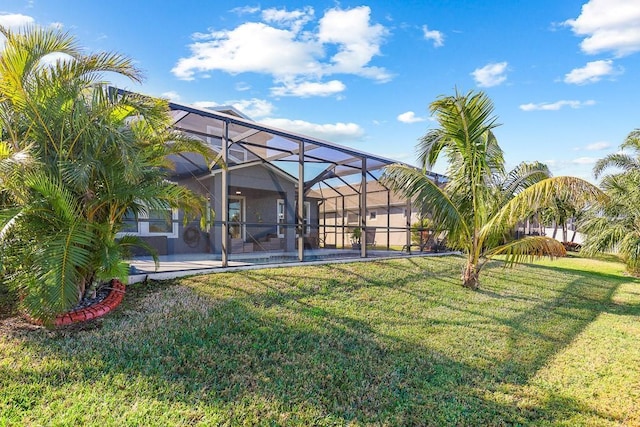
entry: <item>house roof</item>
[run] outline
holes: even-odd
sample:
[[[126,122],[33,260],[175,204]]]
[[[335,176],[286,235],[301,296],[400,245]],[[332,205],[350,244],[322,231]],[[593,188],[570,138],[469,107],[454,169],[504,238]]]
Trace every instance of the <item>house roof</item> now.
[[[359,184],[362,178],[363,168],[367,180],[375,182],[380,175],[383,168],[398,161],[358,150],[313,137],[292,132],[266,125],[253,121],[232,107],[215,107],[218,111],[200,108],[174,102],[169,102],[175,128],[199,138],[208,143],[217,151],[221,151],[223,134],[226,130],[230,144],[228,154],[228,162],[230,166],[267,163],[298,180],[300,151],[304,160],[304,183],[306,192],[313,192],[315,197],[321,188],[333,188],[335,192],[340,192],[339,188],[355,190],[354,184]],[[200,176],[211,173],[211,168],[200,155],[188,153],[175,158],[176,173],[179,177]],[[433,179],[444,181],[444,176],[429,172]]]

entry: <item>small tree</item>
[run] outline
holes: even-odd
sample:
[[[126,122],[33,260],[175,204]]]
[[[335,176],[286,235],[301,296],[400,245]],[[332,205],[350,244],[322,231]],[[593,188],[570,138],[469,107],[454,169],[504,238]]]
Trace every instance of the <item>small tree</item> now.
[[[573,205],[580,206],[599,197],[601,193],[596,187],[581,179],[570,177],[548,177],[548,170],[542,164],[522,164],[509,173],[505,173],[503,154],[492,131],[497,126],[492,104],[486,94],[470,92],[464,95],[457,93],[453,96],[441,97],[430,105],[441,127],[430,131],[419,141],[418,150],[422,170],[402,165],[392,165],[385,171],[385,180],[391,188],[407,197],[415,198],[432,209],[434,222],[447,232],[447,245],[466,253],[466,263],[462,276],[462,285],[472,289],[478,288],[480,272],[488,260],[497,255],[506,255],[508,263],[520,262],[524,257],[544,256],[561,256],[565,254],[564,246],[554,239],[541,236],[531,236],[511,241],[506,239],[518,221],[526,218],[548,206],[555,197],[565,198]],[[449,180],[442,189],[423,172],[434,164],[441,154],[445,154],[449,163],[447,173]]]
[[[354,227],[351,231],[350,239],[352,244],[356,246],[360,246],[361,242],[362,233],[362,229],[359,227]]]
[[[428,216],[424,216],[416,222],[411,225],[411,237],[412,243],[417,244],[423,244],[427,242],[430,237],[432,237],[435,232],[433,228],[433,222]]]

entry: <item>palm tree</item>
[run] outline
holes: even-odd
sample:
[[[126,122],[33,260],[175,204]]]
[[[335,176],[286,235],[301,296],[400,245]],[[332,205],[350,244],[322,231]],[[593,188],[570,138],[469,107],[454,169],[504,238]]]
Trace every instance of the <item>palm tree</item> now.
[[[598,252],[616,252],[621,255],[625,262],[627,268],[633,275],[640,275],[640,129],[636,129],[629,134],[621,146],[621,150],[631,150],[631,155],[623,152],[608,155],[598,161],[594,167],[594,174],[596,178],[602,175],[604,171],[612,167],[616,169],[616,173],[606,175],[602,177],[600,185],[604,192],[609,196],[606,203],[594,207],[588,211],[581,225],[587,236],[582,248],[583,252],[593,255]]]
[[[548,208],[545,209],[540,213],[547,223],[553,222],[554,226],[554,232],[552,237],[556,238],[558,227],[561,227],[562,231],[562,242],[568,242],[568,223],[571,218],[575,219],[579,216],[581,211],[577,210],[572,204],[559,197],[554,197],[550,203]]]
[[[522,164],[509,173],[505,173],[503,153],[492,130],[497,126],[491,100],[483,92],[462,94],[456,92],[455,96],[441,97],[431,104],[430,108],[440,124],[439,128],[429,131],[418,143],[418,152],[422,170],[403,165],[392,165],[385,171],[385,181],[396,191],[420,201],[433,212],[433,219],[447,231],[447,244],[466,253],[466,264],[462,276],[462,285],[473,290],[478,287],[481,270],[489,259],[497,255],[506,255],[507,263],[512,264],[529,257],[546,255],[551,257],[565,255],[565,249],[559,241],[541,236],[530,236],[514,241],[508,237],[517,222],[531,216],[546,206],[553,197],[561,196],[576,206],[583,206],[585,202],[595,200],[601,194],[597,188],[585,181],[570,177],[550,177],[546,166],[539,164]],[[448,181],[442,190],[423,172],[435,164],[443,152],[448,160]]]
[[[596,179],[600,177],[605,170],[612,167],[621,169],[623,172],[636,171],[640,171],[640,129],[635,129],[626,137],[624,142],[620,146],[621,151],[620,152],[608,155],[596,162],[593,171]],[[630,150],[632,154],[625,153],[624,150]]]
[[[23,304],[32,316],[46,321],[71,307],[98,283],[113,277],[126,278],[128,270],[123,260],[129,246],[143,243],[132,237],[116,239],[127,213],[139,214],[154,209],[179,208],[194,214],[203,213],[204,200],[187,189],[167,180],[171,165],[168,155],[188,151],[198,153],[210,160],[215,154],[199,141],[190,139],[172,130],[166,102],[110,89],[104,82],[103,73],[116,73],[137,82],[143,78],[130,59],[117,54],[105,53],[84,55],[72,36],[56,30],[31,27],[16,33],[0,27],[6,39],[4,50],[0,53],[0,124],[2,135],[0,146],[0,248],[4,277],[23,295]],[[55,53],[64,57],[52,63],[47,60]]]

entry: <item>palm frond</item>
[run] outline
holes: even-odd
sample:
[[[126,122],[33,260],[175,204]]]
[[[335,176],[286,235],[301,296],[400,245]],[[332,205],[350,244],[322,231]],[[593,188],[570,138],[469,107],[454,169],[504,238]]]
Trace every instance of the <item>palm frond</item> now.
[[[635,129],[626,136],[625,141],[621,145],[621,149],[632,149],[635,153],[640,154],[640,129]]]
[[[598,160],[594,166],[593,171],[595,177],[598,178],[602,173],[606,169],[613,167],[619,168],[625,171],[638,170],[640,169],[640,162],[635,158],[627,154],[621,153],[608,154],[603,158]]]
[[[510,198],[534,184],[552,176],[548,166],[539,162],[526,163],[528,162],[522,162],[509,172],[501,185],[503,194],[506,194]]]
[[[423,169],[430,170],[435,164],[440,155],[440,153],[445,146],[446,141],[443,137],[443,133],[438,129],[428,131],[423,137],[420,138],[417,147],[418,162],[419,162]]]
[[[543,236],[528,236],[491,249],[485,252],[485,257],[489,259],[499,255],[504,255],[506,265],[510,266],[527,260],[531,261],[541,257],[548,257],[552,258],[566,256],[566,251],[564,245],[555,239]]]
[[[459,244],[470,239],[471,231],[453,202],[431,178],[418,169],[399,164],[387,166],[381,180],[385,185],[408,199],[418,199],[432,213],[433,221],[440,224],[442,229],[448,231],[448,242],[453,245]]]
[[[577,209],[584,209],[592,205],[606,201],[607,197],[602,191],[592,184],[579,178],[573,177],[561,176],[548,178],[538,182],[525,189],[519,193],[502,207],[492,222],[492,227],[502,222],[509,226],[513,226],[519,221],[525,219],[541,209],[548,207],[558,198],[573,206]]]
[[[120,251],[123,258],[130,258],[132,248],[141,248],[151,256],[154,262],[156,271],[158,270],[159,266],[159,259],[158,255],[157,250],[153,247],[146,241],[137,236],[131,235],[125,235],[119,239],[118,243],[118,247]]]

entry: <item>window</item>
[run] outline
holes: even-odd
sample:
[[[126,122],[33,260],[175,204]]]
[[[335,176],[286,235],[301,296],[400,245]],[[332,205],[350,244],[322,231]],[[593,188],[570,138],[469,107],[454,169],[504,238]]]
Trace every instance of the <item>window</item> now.
[[[373,210],[374,211],[369,211],[369,220],[371,220],[373,221],[377,219],[377,211]]]
[[[142,236],[165,236],[169,238],[178,238],[178,211],[175,209],[150,209],[147,213],[142,213],[136,218],[132,211],[128,211],[124,216],[122,229],[117,235],[120,237],[127,234]]]
[[[304,212],[303,223],[304,223],[306,227],[304,229],[304,235],[307,236],[310,234],[310,225],[309,227],[310,221],[310,202],[305,201],[304,204]]]
[[[173,229],[173,216],[171,210],[159,210],[155,209],[149,211],[149,233],[172,233]]]
[[[356,212],[347,212],[347,224],[359,224],[359,214]]]
[[[246,228],[244,224],[246,220],[245,205],[245,197],[230,197],[228,204],[229,232],[231,238],[238,239],[246,239]]]
[[[286,223],[286,218],[285,199],[277,199],[277,222],[278,224],[277,229],[277,233],[278,237],[283,238],[285,237],[285,228],[284,224]]]
[[[139,227],[137,219],[132,211],[128,210],[125,214],[123,220],[122,233],[133,234],[137,234],[139,231]]]

